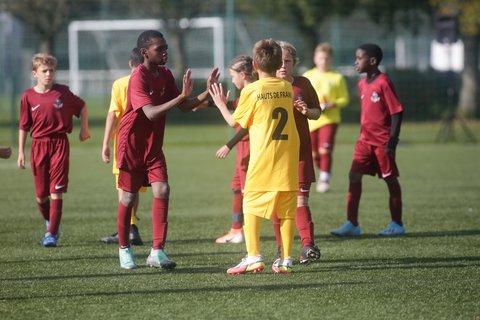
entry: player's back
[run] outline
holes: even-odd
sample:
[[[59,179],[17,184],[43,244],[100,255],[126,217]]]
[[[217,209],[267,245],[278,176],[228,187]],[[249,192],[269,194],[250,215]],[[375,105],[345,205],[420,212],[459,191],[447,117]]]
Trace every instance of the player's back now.
[[[235,113],[234,117],[243,128],[248,128],[250,135],[250,160],[245,190],[252,191],[292,191],[298,189],[298,174],[299,138],[295,123],[293,111],[293,92],[292,85],[287,81],[273,77],[261,79],[247,86],[242,90],[239,105]]]

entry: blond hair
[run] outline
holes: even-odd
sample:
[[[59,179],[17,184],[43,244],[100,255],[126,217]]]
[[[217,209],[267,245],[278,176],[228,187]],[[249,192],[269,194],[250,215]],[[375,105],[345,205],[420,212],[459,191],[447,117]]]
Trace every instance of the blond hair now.
[[[50,66],[56,69],[57,63],[57,59],[53,56],[49,54],[45,53],[38,53],[33,56],[32,61],[32,70],[35,71],[42,65]]]
[[[297,57],[297,53],[296,49],[293,45],[288,42],[284,41],[278,41],[279,44],[282,49],[287,51],[291,56],[293,60],[293,64],[294,66],[299,62],[299,58]]]
[[[321,43],[318,45],[317,46],[314,53],[323,52],[327,54],[328,56],[332,57],[333,55],[333,49],[332,45],[326,42],[322,43]]]

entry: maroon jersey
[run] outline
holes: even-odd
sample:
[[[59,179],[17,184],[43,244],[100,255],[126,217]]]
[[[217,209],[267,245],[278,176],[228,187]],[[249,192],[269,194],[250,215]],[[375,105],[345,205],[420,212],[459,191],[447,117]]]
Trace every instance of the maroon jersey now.
[[[165,103],[179,95],[179,91],[175,83],[174,77],[168,68],[161,66],[158,67],[158,75],[154,75],[143,65],[139,65],[132,73],[129,81],[127,93],[127,104],[125,113],[120,123],[119,128],[117,147],[117,168],[128,171],[144,171],[148,168],[155,168],[162,165],[164,161],[163,151],[162,151],[164,136],[166,116],[165,114],[152,121],[147,118],[142,109],[144,105],[151,105],[155,106]]]
[[[361,131],[359,140],[374,146],[385,146],[389,140],[391,124],[391,115],[402,112],[403,108],[396,95],[393,84],[386,74],[382,73],[370,83],[364,78],[359,81],[358,85],[361,102]]]
[[[48,92],[44,93],[38,93],[32,88],[25,91],[21,97],[19,129],[26,131],[30,131],[31,138],[38,138],[50,136],[50,135],[71,133],[73,125],[72,120],[73,116],[79,117],[82,109],[86,103],[82,99],[72,93],[67,86],[59,84],[54,84]]]
[[[299,182],[304,183],[315,182],[315,175],[312,156],[310,133],[307,117],[297,110],[295,108],[294,113],[296,125],[300,140],[299,174]],[[301,76],[295,78],[292,84],[294,93],[294,100],[303,100],[310,107],[316,108],[320,109],[320,104],[316,92],[308,79]]]

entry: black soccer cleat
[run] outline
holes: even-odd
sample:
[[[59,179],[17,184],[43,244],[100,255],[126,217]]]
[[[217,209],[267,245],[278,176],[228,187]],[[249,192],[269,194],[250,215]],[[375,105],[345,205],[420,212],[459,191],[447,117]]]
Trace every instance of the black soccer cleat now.
[[[308,245],[304,247],[303,246],[299,261],[302,265],[307,263],[316,261],[320,259],[321,255],[320,249],[317,246],[313,245]]]

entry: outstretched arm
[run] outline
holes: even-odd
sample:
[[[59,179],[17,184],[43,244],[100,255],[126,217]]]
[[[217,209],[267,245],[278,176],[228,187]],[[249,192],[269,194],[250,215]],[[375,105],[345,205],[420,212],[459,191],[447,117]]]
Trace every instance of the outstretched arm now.
[[[217,83],[219,75],[218,70],[218,68],[213,68],[207,80],[206,87],[205,91],[198,95],[197,97],[183,101],[179,106],[179,107],[183,112],[187,112],[193,110],[207,99],[209,94],[209,90],[210,86],[214,83]]]
[[[224,95],[223,88],[221,83],[214,83],[210,88],[209,92],[215,104],[220,111],[225,120],[229,126],[233,127],[237,127],[238,123],[234,120],[227,107],[227,105],[230,95],[230,91],[228,91],[226,96]]]

